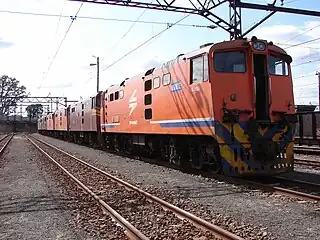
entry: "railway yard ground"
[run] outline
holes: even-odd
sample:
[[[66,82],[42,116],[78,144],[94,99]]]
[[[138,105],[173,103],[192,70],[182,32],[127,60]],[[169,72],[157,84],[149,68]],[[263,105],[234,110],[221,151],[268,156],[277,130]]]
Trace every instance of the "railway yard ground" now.
[[[268,191],[253,185],[238,184],[196,174],[184,173],[178,170],[120,156],[84,146],[36,134],[29,135],[15,134],[0,157],[1,198],[0,209],[0,239],[127,239],[123,227],[132,235],[136,234],[139,239],[186,239],[201,240],[221,238],[228,239],[320,239],[320,197],[320,167],[297,165],[294,173],[286,174],[282,178],[295,179],[297,186],[277,182],[272,185],[281,188],[290,186],[290,190],[301,190],[306,196],[295,197],[281,192],[280,188],[276,191]],[[92,165],[145,191],[153,195],[148,198],[136,191],[128,191],[129,185],[125,188],[117,184],[105,174],[76,161],[73,157],[51,147],[43,142],[48,143]],[[198,221],[181,212],[185,219],[179,219],[171,209],[173,205],[198,217]],[[163,209],[153,196],[157,196],[171,205],[167,205],[168,212]],[[61,165],[71,175],[78,180],[78,185],[56,165]],[[10,135],[0,142],[0,149],[8,142]],[[201,225],[202,229],[192,224],[192,219]],[[87,187],[86,192],[80,188],[80,182]],[[312,156],[313,161],[320,161],[320,156]],[[127,220],[131,225],[125,226],[123,219]],[[99,205],[97,200],[104,203],[106,205]],[[218,235],[212,233],[218,229]],[[44,151],[52,158],[45,156]],[[302,155],[298,158],[309,158]],[[116,215],[110,208],[117,212]]]

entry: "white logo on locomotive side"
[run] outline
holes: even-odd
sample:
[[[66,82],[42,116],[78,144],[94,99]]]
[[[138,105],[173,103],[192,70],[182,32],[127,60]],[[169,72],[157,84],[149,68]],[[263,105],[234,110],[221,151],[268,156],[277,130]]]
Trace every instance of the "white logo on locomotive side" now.
[[[130,109],[129,114],[130,116],[136,107],[137,105],[137,99],[136,94],[137,90],[135,89],[133,92],[133,93],[129,100],[129,107]]]

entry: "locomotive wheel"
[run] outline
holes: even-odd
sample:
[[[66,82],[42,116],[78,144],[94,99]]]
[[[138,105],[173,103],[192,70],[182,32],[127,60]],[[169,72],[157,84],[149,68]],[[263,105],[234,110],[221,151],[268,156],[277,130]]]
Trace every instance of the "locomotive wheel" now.
[[[210,171],[215,174],[221,174],[222,172],[222,164],[220,154],[219,148],[217,146],[214,151],[214,155],[212,155],[210,156],[211,160],[211,163],[209,167]]]
[[[211,172],[215,174],[221,174],[222,172],[222,166],[221,161],[215,160],[210,166],[210,168],[209,166],[210,172]]]

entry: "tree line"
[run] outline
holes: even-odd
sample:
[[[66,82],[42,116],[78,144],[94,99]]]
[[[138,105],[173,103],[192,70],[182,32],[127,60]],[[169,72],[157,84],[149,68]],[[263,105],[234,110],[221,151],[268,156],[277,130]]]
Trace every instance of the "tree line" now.
[[[7,76],[8,75],[2,75],[0,79],[0,116],[2,120],[4,116],[9,116],[12,112],[13,114],[16,107],[17,107],[17,103],[18,103],[24,98],[29,96],[30,94],[26,92],[26,87],[20,84],[20,83],[16,78]],[[42,104],[32,104],[28,106],[27,106],[26,110],[29,118],[29,121],[38,117],[43,113],[43,108]]]

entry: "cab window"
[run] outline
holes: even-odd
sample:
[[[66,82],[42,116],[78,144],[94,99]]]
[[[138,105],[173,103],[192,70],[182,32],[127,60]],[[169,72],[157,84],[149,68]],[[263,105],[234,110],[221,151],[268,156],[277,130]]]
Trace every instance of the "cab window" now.
[[[171,77],[170,73],[166,73],[168,74],[164,74],[163,77],[163,83],[162,81],[163,86],[169,85],[171,81]]]
[[[269,73],[275,75],[280,75],[284,76],[288,75],[288,64],[283,60],[278,57],[272,56],[273,55],[269,56],[268,61]]]
[[[208,60],[207,55],[205,55],[192,59],[191,60],[192,76],[191,83],[195,83],[205,81],[209,80],[208,79]]]
[[[214,68],[216,72],[235,73],[243,73],[246,71],[246,67],[245,54],[243,51],[228,51],[226,52],[216,52],[214,55]]]

